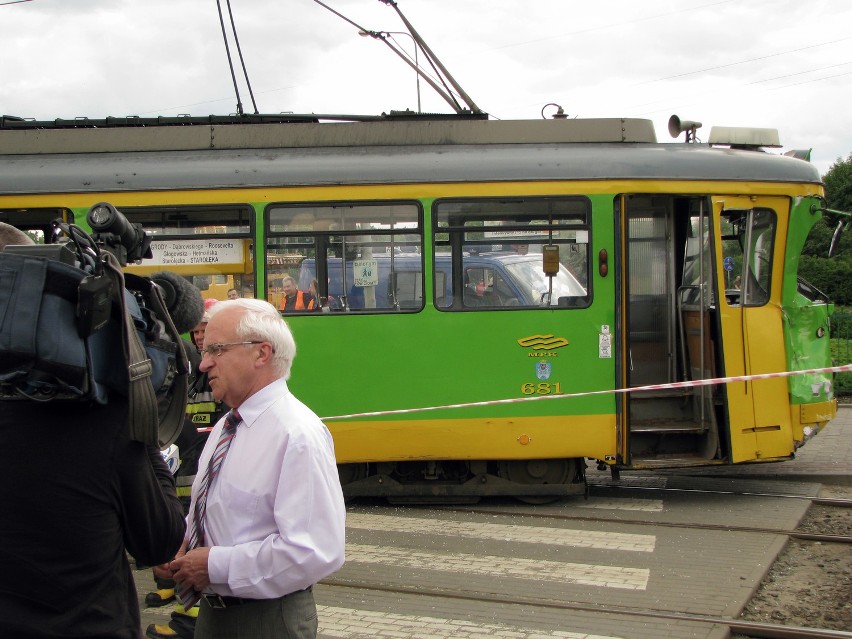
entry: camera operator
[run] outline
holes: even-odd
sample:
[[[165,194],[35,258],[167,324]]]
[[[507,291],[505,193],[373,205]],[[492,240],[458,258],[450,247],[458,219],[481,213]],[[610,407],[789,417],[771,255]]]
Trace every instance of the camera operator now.
[[[31,638],[43,637],[140,638],[141,627],[139,605],[126,550],[139,562],[152,566],[172,558],[183,540],[185,522],[172,477],[157,447],[130,440],[128,428],[128,400],[113,393],[105,405],[85,402],[10,400],[0,406],[0,549],[0,633],[2,637]]]

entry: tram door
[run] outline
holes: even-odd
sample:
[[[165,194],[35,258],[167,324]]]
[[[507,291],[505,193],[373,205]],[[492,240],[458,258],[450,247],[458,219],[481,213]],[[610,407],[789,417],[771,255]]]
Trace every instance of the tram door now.
[[[624,254],[621,298],[624,360],[622,384],[629,389],[713,377],[715,370],[714,278],[711,237],[712,215],[709,198],[641,194],[622,196],[620,204]],[[700,464],[719,458],[721,449],[716,417],[714,389],[705,385],[673,389],[645,389],[625,394],[621,416],[622,454],[626,462],[636,467]]]
[[[724,376],[738,376],[779,372],[787,369],[783,335],[783,312],[781,306],[783,263],[790,203],[786,198],[752,197],[713,197],[716,253],[721,256],[716,265],[719,288],[719,315]],[[792,431],[786,377],[730,383],[725,385],[725,406],[730,428],[731,458],[732,462],[788,457],[792,452]]]

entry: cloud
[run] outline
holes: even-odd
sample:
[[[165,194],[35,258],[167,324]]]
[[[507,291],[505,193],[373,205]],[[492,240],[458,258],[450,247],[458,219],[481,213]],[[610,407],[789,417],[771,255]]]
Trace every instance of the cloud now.
[[[564,0],[397,0],[401,10],[480,108],[502,119],[538,118],[545,103],[559,102],[572,117],[645,117],[654,120],[659,140],[668,140],[665,124],[672,113],[704,122],[706,135],[712,125],[777,127],[783,143],[814,149],[813,160],[823,173],[838,156],[846,157],[852,150],[847,104],[852,93],[852,70],[847,25],[852,23],[852,5],[821,0],[804,3],[793,0],[661,0],[584,3]],[[136,115],[222,114],[235,112],[237,101],[215,4],[193,0],[36,0],[0,8],[0,112],[39,119]],[[418,106],[416,75],[380,41],[358,36],[358,30],[406,31],[394,8],[374,0],[323,0],[347,21],[312,0],[234,0],[230,2],[259,112],[378,113]],[[450,106],[421,80],[419,94],[422,110],[447,112]],[[254,110],[232,36],[229,42],[244,110]],[[394,36],[401,47],[413,52],[408,35]]]

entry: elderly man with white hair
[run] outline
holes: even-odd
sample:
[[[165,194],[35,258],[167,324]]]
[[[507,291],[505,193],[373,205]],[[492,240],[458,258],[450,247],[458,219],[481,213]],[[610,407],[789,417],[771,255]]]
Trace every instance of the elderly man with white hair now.
[[[213,396],[233,408],[214,428],[202,453],[193,487],[185,543],[171,565],[181,601],[186,605],[202,598],[195,634],[196,639],[224,638],[236,636],[313,638],[317,634],[317,615],[312,590],[313,584],[337,570],[344,563],[345,507],[337,472],[332,437],[319,418],[290,392],[287,381],[297,348],[289,329],[273,305],[261,300],[243,299],[221,302],[212,307],[204,338],[200,369],[207,373]]]

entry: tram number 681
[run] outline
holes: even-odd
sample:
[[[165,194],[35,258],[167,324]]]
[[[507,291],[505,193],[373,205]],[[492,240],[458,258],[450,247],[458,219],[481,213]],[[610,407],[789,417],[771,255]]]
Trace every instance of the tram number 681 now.
[[[542,382],[540,383],[526,383],[521,386],[521,392],[525,395],[544,395],[561,394],[561,383],[557,382],[552,384],[548,382]]]

